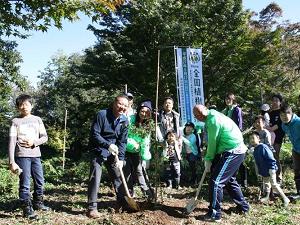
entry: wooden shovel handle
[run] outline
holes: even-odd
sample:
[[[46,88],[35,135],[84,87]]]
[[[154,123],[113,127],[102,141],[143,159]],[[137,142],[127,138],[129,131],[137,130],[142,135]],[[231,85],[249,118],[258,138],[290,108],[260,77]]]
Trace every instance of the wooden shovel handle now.
[[[203,183],[206,176],[206,173],[208,172],[204,171],[198,186],[195,197],[195,200],[197,200],[199,194]]]
[[[126,180],[124,176],[123,170],[122,168],[118,166],[120,174],[121,176],[122,182],[124,186],[124,187],[127,197],[132,198],[129,192]],[[120,161],[117,154],[116,156],[115,154],[115,160],[117,164],[117,166],[119,161]]]

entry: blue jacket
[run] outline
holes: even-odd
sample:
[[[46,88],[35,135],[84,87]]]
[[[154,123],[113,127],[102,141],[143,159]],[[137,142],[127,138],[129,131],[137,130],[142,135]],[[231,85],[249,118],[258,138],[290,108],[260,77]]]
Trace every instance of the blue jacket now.
[[[128,120],[125,115],[121,115],[118,120],[114,117],[112,109],[108,109],[100,110],[97,114],[92,124],[91,129],[90,136],[89,145],[92,151],[99,153],[104,159],[111,155],[108,149],[110,144],[116,144],[119,148],[119,156],[118,154],[120,160],[124,160],[127,141],[128,135]]]
[[[282,128],[284,131],[288,136],[293,146],[293,150],[298,153],[300,153],[300,118],[295,114],[294,113],[290,122],[286,124],[284,123],[282,123]]]
[[[275,159],[271,150],[266,144],[260,143],[254,149],[253,155],[254,155],[255,162],[257,166],[259,175],[266,177],[270,176],[269,173],[269,169],[276,170],[278,169],[276,160]]]

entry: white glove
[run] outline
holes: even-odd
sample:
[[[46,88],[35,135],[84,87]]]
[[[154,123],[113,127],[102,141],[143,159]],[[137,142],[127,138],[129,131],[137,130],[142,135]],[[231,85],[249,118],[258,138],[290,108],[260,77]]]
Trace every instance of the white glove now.
[[[204,164],[205,168],[205,172],[208,173],[211,171],[211,167],[212,163],[211,161],[207,161],[205,160]]]
[[[116,163],[116,167],[120,168],[121,170],[123,168],[124,162],[123,160],[118,160]]]
[[[118,155],[119,149],[118,151],[118,146],[117,146],[114,144],[110,144],[109,149],[108,147],[109,153],[110,151],[112,155]]]

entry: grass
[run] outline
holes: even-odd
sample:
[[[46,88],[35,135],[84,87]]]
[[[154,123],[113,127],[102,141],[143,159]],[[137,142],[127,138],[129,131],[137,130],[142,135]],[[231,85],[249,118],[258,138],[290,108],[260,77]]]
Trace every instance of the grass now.
[[[69,224],[84,224],[131,225],[180,224],[210,224],[201,220],[202,216],[207,212],[208,202],[208,197],[207,184],[203,185],[200,195],[201,200],[198,206],[190,216],[185,216],[182,212],[189,198],[193,197],[195,188],[185,187],[181,190],[176,190],[168,191],[165,189],[159,190],[158,200],[157,204],[149,204],[142,197],[141,191],[137,188],[136,191],[137,196],[136,200],[140,203],[142,210],[136,213],[117,212],[115,198],[110,182],[108,182],[106,171],[104,170],[103,181],[100,188],[98,209],[101,214],[101,218],[96,220],[90,219],[85,216],[87,196],[87,176],[89,168],[87,158],[82,159],[80,162],[68,162],[64,173],[61,169],[61,160],[58,158],[50,158],[45,164],[45,176],[47,180],[45,187],[45,203],[53,209],[49,212],[38,212],[39,220],[35,221],[29,221],[23,218],[21,209],[19,209],[17,183],[19,180],[8,171],[6,157],[1,157],[0,162],[0,224]],[[250,213],[246,215],[239,215],[234,213],[230,213],[230,208],[235,207],[234,203],[224,194],[222,224],[259,225],[295,225],[299,224],[300,218],[300,202],[292,203],[286,208],[283,207],[280,198],[268,205],[263,205],[257,202],[257,198],[259,191],[257,180],[253,179],[252,186],[242,191],[251,205]],[[290,167],[289,154],[286,147],[284,153],[287,159],[285,165],[283,186],[285,193],[292,194],[295,190],[293,178],[293,172]]]

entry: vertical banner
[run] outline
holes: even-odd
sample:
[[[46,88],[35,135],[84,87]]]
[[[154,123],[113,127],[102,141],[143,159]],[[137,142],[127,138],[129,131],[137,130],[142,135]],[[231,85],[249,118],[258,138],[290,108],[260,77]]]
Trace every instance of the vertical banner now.
[[[176,61],[175,60],[176,68],[177,92],[178,96],[178,100],[181,118],[181,124],[183,125],[187,122],[197,122],[193,115],[193,107],[197,104],[204,104],[203,78],[202,71],[202,48],[179,48],[175,47],[175,51]]]

